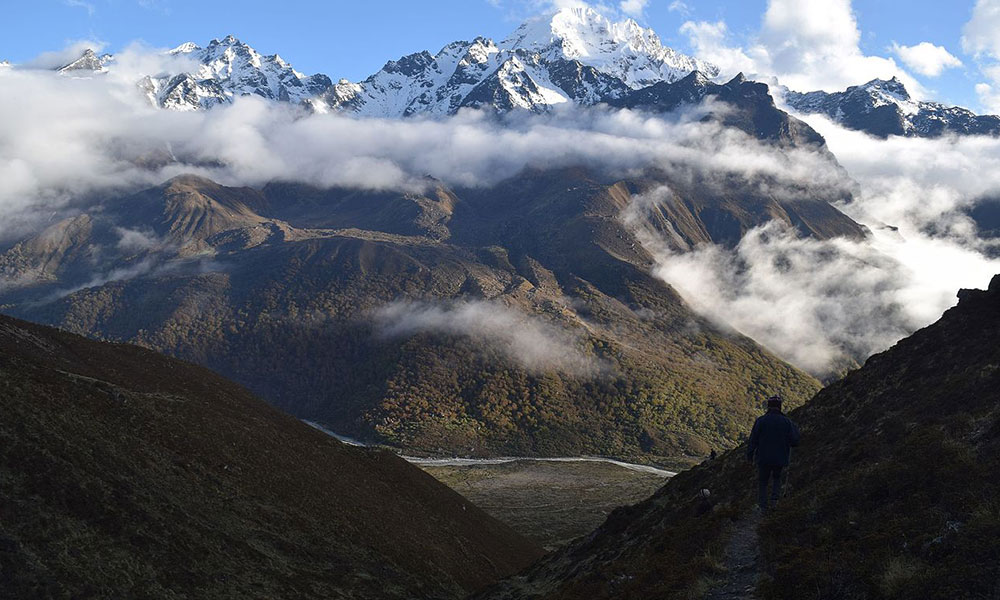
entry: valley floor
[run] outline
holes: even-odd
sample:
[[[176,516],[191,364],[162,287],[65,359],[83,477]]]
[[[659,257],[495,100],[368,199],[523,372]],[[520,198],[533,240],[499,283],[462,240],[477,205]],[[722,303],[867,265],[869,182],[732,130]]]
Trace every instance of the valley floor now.
[[[508,457],[488,459],[403,457],[420,467],[517,532],[539,543],[548,550],[553,550],[597,528],[614,508],[633,504],[649,497],[676,473],[661,468],[596,457],[528,458]],[[310,425],[350,445],[365,445],[358,441],[335,433],[317,423],[305,421]]]
[[[498,463],[489,461],[476,464],[443,464],[430,462],[421,466],[438,479],[454,489],[492,516],[509,525],[516,531],[552,550],[592,531],[601,524],[613,509],[641,501],[653,494],[666,480],[665,475],[629,469],[612,463],[591,461],[544,461],[525,459]]]

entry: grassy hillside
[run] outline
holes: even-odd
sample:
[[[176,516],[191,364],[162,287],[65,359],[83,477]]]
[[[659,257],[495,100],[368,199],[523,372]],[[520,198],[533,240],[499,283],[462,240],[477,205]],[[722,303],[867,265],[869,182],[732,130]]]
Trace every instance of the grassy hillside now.
[[[1000,563],[995,542],[1000,534],[1000,486],[1000,345],[1000,275],[986,291],[963,290],[959,306],[948,311],[940,321],[868,360],[865,366],[823,390],[805,406],[790,415],[802,425],[803,443],[794,455],[784,502],[763,520],[758,531],[763,554],[757,593],[767,599],[994,598],[1000,591]],[[648,501],[616,512],[592,536],[541,562],[482,598],[699,598],[732,574],[725,570],[724,554],[731,532],[745,526],[753,500],[754,474],[738,449],[677,476]],[[711,507],[697,499],[700,489],[711,490]]]
[[[419,469],[387,452],[351,448],[273,409],[242,388],[205,369],[135,347],[89,341],[81,337],[0,316],[0,598],[457,598],[520,568],[540,555],[540,550]]]

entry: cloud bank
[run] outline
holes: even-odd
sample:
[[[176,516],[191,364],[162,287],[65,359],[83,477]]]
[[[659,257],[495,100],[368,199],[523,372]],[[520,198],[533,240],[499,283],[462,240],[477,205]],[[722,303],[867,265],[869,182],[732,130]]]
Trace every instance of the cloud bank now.
[[[599,359],[584,353],[581,348],[583,336],[495,302],[479,301],[444,303],[424,303],[401,301],[384,306],[375,312],[374,317],[381,335],[391,338],[429,332],[468,337],[482,345],[492,347],[501,352],[510,360],[533,372],[556,371],[578,376],[594,376],[606,368]]]
[[[956,302],[956,290],[965,287],[985,287],[1000,268],[996,241],[980,239],[966,210],[982,198],[1000,194],[1000,139],[973,137],[930,139],[892,137],[885,141],[842,128],[823,117],[808,117],[809,122],[826,137],[830,148],[860,186],[860,194],[839,209],[873,231],[869,241],[801,239],[773,223],[750,232],[733,251],[708,245],[687,253],[671,252],[669,243],[632,214],[644,244],[657,256],[656,274],[676,287],[697,310],[752,337],[783,358],[822,377],[881,350],[933,321]],[[637,201],[634,211],[650,210],[669,191],[665,189]]]
[[[962,45],[964,51],[973,55],[979,64],[981,74],[987,80],[976,84],[975,89],[983,106],[995,113],[1000,113],[1000,37],[997,33],[1000,29],[1000,0],[977,0],[970,19],[963,28]]]
[[[446,120],[363,120],[337,115],[310,115],[297,108],[248,97],[208,112],[180,113],[151,108],[135,85],[137,74],[152,71],[164,57],[135,46],[117,57],[119,69],[86,80],[26,69],[0,69],[0,114],[13,116],[0,121],[0,239],[9,241],[82,204],[115,197],[184,173],[196,173],[229,185],[259,185],[275,179],[376,189],[416,189],[424,186],[428,175],[455,186],[488,186],[526,169],[585,165],[622,178],[654,166],[675,178],[702,175],[760,177],[801,190],[852,185],[824,155],[807,150],[783,151],[758,143],[741,132],[701,120],[711,104],[673,115],[653,116],[638,112],[570,109],[543,117],[514,117],[503,123],[471,111]],[[965,210],[980,198],[1000,195],[1000,141],[982,138],[874,140],[861,133],[847,131],[819,117],[808,118],[862,189],[854,201],[840,209],[874,231],[870,242],[802,240],[770,226],[751,233],[734,252],[704,247],[683,255],[665,253],[651,238],[646,240],[660,258],[656,272],[679,289],[696,308],[750,335],[783,357],[818,374],[835,368],[849,356],[861,359],[937,318],[953,301],[957,288],[984,286],[1000,265],[985,256],[997,248],[979,238]],[[486,307],[403,305],[384,314],[388,331],[451,331],[495,342],[512,357],[529,356],[532,343],[558,358],[552,368],[577,369],[579,357],[564,351],[575,343],[551,336],[547,324],[521,321],[522,315],[500,311],[489,321]],[[140,234],[122,234],[123,245],[149,244]],[[725,28],[703,27],[703,35],[724,40]],[[830,34],[827,49],[855,38]],[[477,319],[486,321],[484,333],[468,333]]]
[[[915,98],[924,95],[924,88],[891,57],[867,55],[860,48],[861,35],[850,0],[769,0],[760,28],[754,40],[745,47],[734,43],[725,22],[689,21],[683,24],[680,31],[687,36],[697,55],[720,66],[725,77],[741,71],[753,78],[764,80],[772,78],[793,90],[802,91],[822,90],[837,91],[878,78],[900,77]]]
[[[893,43],[893,50],[908,67],[923,75],[930,77],[938,77],[945,69],[961,67],[963,63],[943,47],[935,45],[929,42],[922,42],[912,46],[905,46]]]
[[[153,109],[134,85],[138,75],[165,59],[135,46],[117,57],[113,72],[91,78],[71,78],[44,71],[9,69],[0,71],[0,114],[18,116],[0,121],[0,219],[0,239],[11,239],[82,197],[110,196],[157,184],[182,173],[196,173],[230,185],[259,185],[279,178],[327,186],[339,185],[378,189],[414,189],[424,186],[428,175],[455,186],[485,186],[514,175],[528,166],[539,168],[586,165],[621,174],[650,165],[750,174],[763,173],[778,178],[800,179],[810,173],[827,173],[831,180],[836,177],[825,158],[806,151],[795,157],[760,145],[742,133],[700,121],[710,105],[662,118],[635,112],[572,109],[544,118],[514,117],[503,123],[471,111],[448,120],[363,120],[341,115],[308,115],[300,108],[249,97],[210,111],[186,113]]]

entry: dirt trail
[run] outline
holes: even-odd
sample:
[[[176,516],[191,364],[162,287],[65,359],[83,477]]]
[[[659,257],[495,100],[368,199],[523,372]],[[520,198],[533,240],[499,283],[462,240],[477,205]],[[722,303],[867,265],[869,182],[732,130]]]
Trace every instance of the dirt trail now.
[[[757,527],[760,522],[760,513],[756,510],[752,510],[735,524],[735,528],[723,559],[726,574],[724,578],[705,595],[704,600],[752,600],[755,596],[755,592],[760,574],[760,557]]]

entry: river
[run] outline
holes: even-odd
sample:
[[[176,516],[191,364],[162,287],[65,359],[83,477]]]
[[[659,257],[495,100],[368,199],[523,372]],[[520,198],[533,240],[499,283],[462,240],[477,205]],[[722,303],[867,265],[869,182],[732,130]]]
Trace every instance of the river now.
[[[626,469],[655,475],[666,478],[673,477],[677,473],[647,465],[634,464],[609,458],[588,456],[564,457],[504,457],[480,459],[464,458],[432,458],[416,457],[400,454],[401,458],[419,466],[469,466],[512,463],[522,461],[553,462],[598,462],[612,464]],[[352,438],[340,435],[315,422],[303,421],[307,424],[335,438],[344,443],[354,446],[366,446],[366,444]]]

